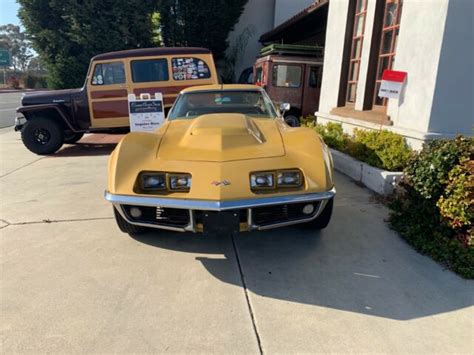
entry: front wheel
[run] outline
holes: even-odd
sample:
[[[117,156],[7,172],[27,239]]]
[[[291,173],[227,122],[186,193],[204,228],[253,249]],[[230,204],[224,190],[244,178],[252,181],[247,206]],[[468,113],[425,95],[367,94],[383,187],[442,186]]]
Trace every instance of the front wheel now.
[[[132,234],[138,234],[143,233],[146,229],[147,228],[131,224],[126,221],[117,210],[115,207],[113,207],[115,220],[119,228],[123,233]]]
[[[300,121],[298,117],[292,114],[288,114],[288,115],[284,117],[284,121],[291,127],[300,127]]]
[[[317,230],[326,228],[330,222],[333,210],[333,202],[334,198],[331,198],[331,199],[327,201],[326,205],[320,215],[315,219],[309,222],[302,224],[301,226],[305,228],[312,229],[317,229]]]
[[[64,143],[69,144],[73,144],[79,141],[84,135],[84,133],[76,133],[71,131],[68,131],[64,132]]]
[[[30,151],[36,154],[43,155],[53,154],[55,152],[63,146],[64,138],[64,134],[62,129],[58,123],[54,120],[43,117],[39,117],[27,121],[21,131],[21,137],[24,144]]]

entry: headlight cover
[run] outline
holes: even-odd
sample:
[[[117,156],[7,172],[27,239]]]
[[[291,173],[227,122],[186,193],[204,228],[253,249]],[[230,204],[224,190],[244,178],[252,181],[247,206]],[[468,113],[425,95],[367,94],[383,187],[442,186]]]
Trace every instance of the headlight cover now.
[[[162,190],[166,190],[166,174],[164,173],[141,173],[139,176],[139,183],[142,190],[149,191]]]
[[[186,192],[190,190],[191,184],[191,175],[186,173],[178,173],[156,172],[141,172],[139,175],[137,180],[139,189],[144,192],[155,192],[177,191]]]
[[[266,189],[271,189],[275,188],[275,173],[273,172],[255,172],[250,175],[250,181],[251,189],[255,190]]]
[[[302,186],[303,182],[303,176],[300,170],[296,169],[287,169],[285,170],[270,171],[260,172],[252,172],[250,175],[250,185],[252,190],[261,190],[281,188],[297,188]]]
[[[277,174],[277,186],[280,187],[300,187],[302,184],[302,176],[300,171],[295,169],[296,170],[286,170],[278,171]]]
[[[189,190],[191,186],[191,175],[187,174],[169,174],[169,190],[189,191]]]

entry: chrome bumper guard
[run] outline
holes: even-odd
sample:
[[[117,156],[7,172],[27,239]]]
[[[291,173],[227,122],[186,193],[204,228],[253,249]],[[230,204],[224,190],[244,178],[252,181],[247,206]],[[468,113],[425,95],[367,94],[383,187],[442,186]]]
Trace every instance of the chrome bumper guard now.
[[[334,186],[331,190],[325,192],[296,195],[277,196],[237,200],[221,201],[179,199],[143,196],[134,196],[113,194],[106,190],[104,196],[107,201],[111,202],[125,220],[129,223],[135,225],[154,228],[185,232],[197,232],[194,214],[194,210],[211,211],[222,211],[247,209],[247,220],[248,230],[264,230],[296,224],[309,222],[317,218],[324,208],[328,200],[334,197],[336,193]],[[190,216],[188,225],[184,227],[174,227],[148,223],[140,223],[129,219],[124,212],[122,205],[143,206],[169,208],[185,209],[189,211]],[[306,219],[301,219],[276,223],[269,225],[261,226],[254,224],[252,217],[252,208],[285,204],[302,203],[319,202],[317,211]]]

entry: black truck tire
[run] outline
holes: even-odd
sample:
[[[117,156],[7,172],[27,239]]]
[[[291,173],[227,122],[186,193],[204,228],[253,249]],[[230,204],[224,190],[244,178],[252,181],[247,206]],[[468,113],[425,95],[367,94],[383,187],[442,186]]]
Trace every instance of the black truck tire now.
[[[284,116],[284,121],[291,127],[300,127],[300,121],[298,117],[294,113],[290,112]]]
[[[24,144],[31,152],[40,155],[46,155],[55,153],[63,145],[64,139],[64,135],[62,127],[54,120],[43,117],[38,117],[29,120],[26,122],[21,131],[21,137]]]
[[[67,144],[73,144],[79,141],[84,135],[84,133],[76,133],[71,131],[68,131],[64,132],[64,143]]]
[[[115,207],[113,207],[115,220],[119,228],[123,233],[132,234],[138,234],[143,233],[146,229],[145,227],[134,225],[127,222],[121,215],[117,210]]]
[[[300,225],[304,228],[307,229],[316,229],[318,230],[326,228],[330,222],[333,210],[333,202],[334,198],[331,198],[326,204],[326,205],[320,215],[315,219],[309,222]]]

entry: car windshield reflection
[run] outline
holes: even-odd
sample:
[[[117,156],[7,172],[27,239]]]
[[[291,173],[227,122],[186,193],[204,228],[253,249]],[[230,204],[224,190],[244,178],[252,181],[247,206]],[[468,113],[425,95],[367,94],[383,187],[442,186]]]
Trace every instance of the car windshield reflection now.
[[[224,113],[236,113],[259,118],[276,118],[276,112],[269,98],[262,91],[231,91],[215,90],[217,91],[194,92],[182,93],[179,97],[169,115],[169,120],[180,119],[192,119],[199,116],[207,114]]]

